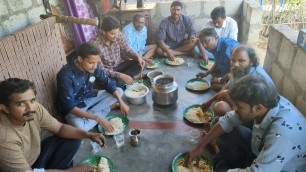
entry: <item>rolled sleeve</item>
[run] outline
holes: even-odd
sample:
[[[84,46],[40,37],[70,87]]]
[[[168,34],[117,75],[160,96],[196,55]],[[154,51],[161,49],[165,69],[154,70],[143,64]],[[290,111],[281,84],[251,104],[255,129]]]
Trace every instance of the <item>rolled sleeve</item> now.
[[[239,118],[239,117],[235,111],[231,111],[227,113],[226,114],[226,115],[220,118],[218,123],[219,123],[223,130],[227,133],[231,132],[235,126],[240,125],[238,124],[242,124],[242,122]]]

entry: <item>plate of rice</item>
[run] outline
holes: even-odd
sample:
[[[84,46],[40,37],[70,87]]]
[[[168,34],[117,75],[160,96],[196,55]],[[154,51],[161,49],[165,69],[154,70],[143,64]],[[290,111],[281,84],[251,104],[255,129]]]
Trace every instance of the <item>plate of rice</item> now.
[[[195,79],[192,79],[188,81],[187,82],[185,88],[186,86],[186,89],[193,91],[205,91],[209,89],[211,85],[210,84],[209,82],[204,79],[197,78],[193,78]]]
[[[92,172],[115,172],[112,161],[107,157],[105,156],[100,155],[97,155],[90,157],[83,160],[81,164],[89,163],[93,165],[94,167],[94,171]]]
[[[161,61],[159,60],[154,60],[154,63],[156,64],[152,65],[147,64],[146,67],[148,69],[155,69],[161,66]]]
[[[190,106],[185,109],[183,115],[184,113],[184,118],[188,121],[195,124],[201,124],[206,123],[212,120],[214,116],[214,114],[212,110],[210,109],[204,113],[201,108],[201,105],[199,104],[195,104]]]
[[[116,115],[111,115],[107,116],[107,120],[112,124],[115,129],[113,132],[109,132],[105,131],[105,129],[100,125],[98,125],[98,130],[105,135],[115,135],[121,133],[126,129],[127,129],[129,123],[129,119],[126,117],[122,115],[118,115],[120,114]]]
[[[169,60],[171,59],[166,59],[165,62],[166,64],[174,66],[178,66],[183,64],[184,63],[184,59],[179,57],[175,57],[174,61]]]
[[[203,63],[205,62],[200,62],[199,64],[202,69],[207,70],[211,69],[211,68],[215,62],[214,60],[208,60],[208,64],[207,65]]]
[[[199,162],[199,166],[197,168],[196,164],[196,160],[191,161],[188,165],[188,167],[185,166],[185,161],[184,157],[188,154],[186,153],[181,153],[176,156],[175,157],[172,163],[172,172],[213,172],[213,167],[211,161],[210,161],[206,158],[202,156]]]

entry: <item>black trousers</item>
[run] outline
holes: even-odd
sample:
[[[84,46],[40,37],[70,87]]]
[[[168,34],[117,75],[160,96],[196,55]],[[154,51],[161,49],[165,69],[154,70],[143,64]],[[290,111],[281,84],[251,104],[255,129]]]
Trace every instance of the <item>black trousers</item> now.
[[[112,69],[117,72],[123,73],[133,78],[133,77],[141,72],[141,67],[138,62],[139,61],[131,60],[126,60],[118,65],[118,66]],[[119,87],[123,87],[125,84],[125,82],[119,78],[114,78],[116,82],[116,86]]]
[[[213,161],[214,165],[214,169],[218,172],[221,172],[229,170],[227,169],[240,168],[245,168],[251,165],[256,156],[252,151],[251,146],[251,142],[252,132],[248,127],[241,125],[234,127],[233,131],[218,138],[217,139],[217,144],[220,150],[220,153],[214,156]]]
[[[65,169],[69,168],[73,166],[73,159],[80,146],[82,140],[80,139],[76,140],[72,139],[66,139],[56,136],[50,136],[41,142],[41,152],[35,163],[32,166],[33,170],[35,168],[56,169]]]

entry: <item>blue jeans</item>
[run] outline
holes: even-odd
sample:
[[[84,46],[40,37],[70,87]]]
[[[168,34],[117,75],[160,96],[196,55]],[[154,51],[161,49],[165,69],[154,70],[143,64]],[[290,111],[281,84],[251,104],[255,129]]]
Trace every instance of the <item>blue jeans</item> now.
[[[99,90],[97,96],[98,97],[93,97],[89,98],[84,101],[87,106],[80,109],[82,110],[92,114],[94,114],[100,117],[105,118],[106,116],[110,111],[110,110],[109,106],[115,103],[117,100],[113,95],[109,93],[104,90]],[[98,124],[96,120],[84,118],[79,117],[72,114],[68,114],[65,116],[67,123],[75,127],[83,130],[88,131]],[[120,96],[124,95],[122,89],[117,87],[117,90]]]

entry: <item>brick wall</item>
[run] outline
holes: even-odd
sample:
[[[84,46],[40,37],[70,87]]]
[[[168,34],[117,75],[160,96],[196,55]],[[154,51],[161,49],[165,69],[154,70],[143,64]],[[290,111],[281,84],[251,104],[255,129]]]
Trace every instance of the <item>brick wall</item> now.
[[[32,25],[40,21],[39,15],[42,14],[46,13],[43,5],[42,0],[0,0],[0,39],[12,33],[14,33],[30,25]],[[57,0],[50,0],[50,3],[57,4]]]
[[[305,75],[306,57],[306,51],[303,49],[298,47],[297,44],[298,32],[293,31],[289,26],[285,25],[274,25],[270,27],[269,36],[268,46],[267,50],[264,65],[265,70],[267,71],[275,83],[280,94],[289,99],[306,117],[306,79]]]
[[[184,14],[190,17],[192,21],[197,32],[201,30],[203,26],[210,18],[210,14],[213,9],[218,6],[224,6],[226,10],[227,15],[233,18],[237,21],[239,30],[238,37],[238,41],[244,44],[252,44],[256,45],[259,35],[262,13],[262,11],[258,3],[254,0],[199,0],[182,0],[183,4],[183,14]],[[158,28],[161,20],[170,15],[170,6],[172,2],[171,0],[166,0],[165,2],[161,2],[157,1],[156,8],[152,11],[153,21],[153,38],[155,38],[158,32]]]

